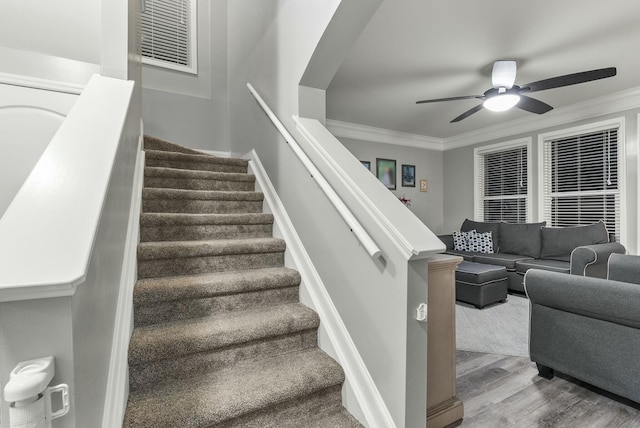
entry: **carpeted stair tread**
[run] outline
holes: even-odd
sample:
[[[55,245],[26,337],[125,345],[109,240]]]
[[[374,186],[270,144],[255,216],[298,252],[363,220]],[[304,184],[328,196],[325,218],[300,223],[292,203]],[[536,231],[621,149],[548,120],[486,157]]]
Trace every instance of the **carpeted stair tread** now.
[[[221,255],[232,255],[283,252],[286,248],[285,242],[281,239],[273,238],[254,238],[252,239],[241,239],[201,241],[180,241],[148,242],[140,243],[138,247],[138,260],[180,258],[201,257]]]
[[[244,225],[267,224],[273,223],[274,219],[273,215],[268,213],[253,213],[247,214],[243,213],[219,214],[192,214],[170,213],[142,213],[140,224],[142,227],[149,226],[172,226],[195,225]]]
[[[322,351],[315,348],[235,365],[227,369],[191,379],[170,383],[147,392],[131,394],[123,428],[163,427],[200,428],[211,427],[232,419],[273,406],[341,384],[344,380],[344,373],[339,365]]]
[[[272,337],[287,335],[307,330],[316,329],[319,325],[319,319],[316,313],[300,303],[292,303],[260,309],[259,311],[250,310],[233,312],[218,316],[177,321],[135,328],[131,338],[129,350],[129,363],[134,364],[172,358],[250,342]]]
[[[162,167],[145,167],[144,173],[145,178],[150,177],[180,178],[191,179],[216,180],[246,182],[255,183],[255,177],[253,174],[243,173],[233,173],[209,171],[182,169]]]
[[[248,164],[248,160],[239,158],[227,158],[214,156],[200,152],[194,151],[187,153],[159,150],[145,149],[145,160],[170,160],[180,162],[202,164],[209,163],[223,165],[232,165],[246,167]]]
[[[322,416],[313,420],[305,421],[304,425],[298,425],[307,428],[364,428],[363,425],[343,408],[340,408],[335,411],[327,415]],[[291,425],[292,428],[296,425]]]
[[[143,213],[141,217],[140,242],[160,241],[206,240],[219,239],[234,239],[261,238],[273,236],[273,216],[269,214],[256,213],[252,214],[200,214],[194,213],[190,214],[172,213]]]
[[[153,136],[145,135],[143,140],[144,144],[144,151],[151,150],[185,153],[189,154],[206,155],[202,152],[184,147]]]
[[[154,188],[143,188],[143,199],[167,199],[186,200],[190,199],[195,200],[209,200],[232,201],[263,201],[264,195],[260,192],[228,191],[185,190],[187,189]]]
[[[152,177],[157,177],[181,179],[204,180],[237,181],[252,183],[255,183],[256,179],[255,175],[251,174],[235,172],[228,172],[206,171],[188,169],[170,168],[154,166],[146,166],[144,169],[144,173],[145,179]]]
[[[145,305],[184,299],[194,299],[248,292],[253,292],[270,289],[296,286],[300,285],[300,274],[295,270],[283,267],[255,269],[243,271],[213,273],[209,274],[171,277],[151,278],[138,280],[134,289],[134,305]]]
[[[147,188],[168,188],[198,190],[246,191],[252,193],[255,189],[255,175],[243,173],[216,172],[185,169],[158,167],[145,167],[144,178],[144,186]]]

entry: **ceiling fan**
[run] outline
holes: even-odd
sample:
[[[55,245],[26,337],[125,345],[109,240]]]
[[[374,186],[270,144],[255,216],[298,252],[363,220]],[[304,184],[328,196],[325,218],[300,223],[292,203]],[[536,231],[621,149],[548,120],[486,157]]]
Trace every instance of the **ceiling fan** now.
[[[481,110],[483,107],[493,111],[505,111],[515,106],[526,111],[538,114],[543,114],[553,109],[553,107],[539,100],[529,97],[524,94],[578,84],[600,79],[616,76],[616,68],[612,67],[587,71],[555,77],[530,83],[520,86],[514,85],[516,74],[516,61],[496,61],[493,66],[492,73],[492,81],[493,87],[480,95],[473,95],[417,101],[417,104],[469,99],[476,99],[483,100],[483,102],[453,119],[451,123],[458,122]]]

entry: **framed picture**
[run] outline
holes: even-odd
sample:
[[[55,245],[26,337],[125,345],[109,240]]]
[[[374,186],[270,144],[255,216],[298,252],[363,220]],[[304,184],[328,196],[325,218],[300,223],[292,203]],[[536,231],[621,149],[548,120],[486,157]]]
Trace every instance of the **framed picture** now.
[[[415,165],[405,165],[403,164],[401,169],[402,173],[402,187],[415,187],[416,183],[415,178]]]
[[[396,161],[394,160],[376,158],[376,176],[388,189],[392,190],[396,190]]]
[[[428,190],[428,180],[426,179],[421,179],[420,182],[420,191],[423,192],[427,192]]]
[[[365,168],[370,171],[371,171],[371,162],[369,161],[362,161],[362,160],[360,161]]]

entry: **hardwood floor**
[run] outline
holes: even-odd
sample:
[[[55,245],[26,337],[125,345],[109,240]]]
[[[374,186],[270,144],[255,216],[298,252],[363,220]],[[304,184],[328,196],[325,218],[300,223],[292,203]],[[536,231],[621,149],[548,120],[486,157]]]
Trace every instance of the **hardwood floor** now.
[[[571,378],[561,375],[549,380],[539,377],[535,365],[527,358],[498,355],[464,351],[457,351],[457,395],[464,403],[464,419],[460,427],[499,428],[503,427],[596,428],[623,428],[640,427],[640,405],[613,395]]]

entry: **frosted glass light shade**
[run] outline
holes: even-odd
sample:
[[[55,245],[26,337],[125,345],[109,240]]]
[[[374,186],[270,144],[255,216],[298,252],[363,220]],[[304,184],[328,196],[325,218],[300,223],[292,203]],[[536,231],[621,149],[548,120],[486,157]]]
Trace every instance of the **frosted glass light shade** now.
[[[520,96],[516,94],[510,94],[500,94],[486,99],[483,103],[484,107],[491,111],[498,112],[505,111],[515,106],[520,100]]]

